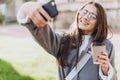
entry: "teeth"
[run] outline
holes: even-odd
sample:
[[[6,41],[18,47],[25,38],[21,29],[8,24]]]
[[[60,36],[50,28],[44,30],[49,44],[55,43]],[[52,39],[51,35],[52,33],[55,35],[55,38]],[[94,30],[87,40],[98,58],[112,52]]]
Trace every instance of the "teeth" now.
[[[82,22],[82,24],[86,25],[90,25],[89,24],[82,20],[79,22]]]

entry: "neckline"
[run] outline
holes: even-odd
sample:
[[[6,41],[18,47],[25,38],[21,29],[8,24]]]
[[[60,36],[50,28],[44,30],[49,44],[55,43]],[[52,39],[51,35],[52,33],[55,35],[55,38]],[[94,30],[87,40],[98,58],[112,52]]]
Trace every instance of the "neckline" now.
[[[90,35],[83,35],[83,38],[90,38],[92,36]]]
[[[85,41],[90,39],[91,37],[91,35],[83,35],[82,38],[83,42],[85,39]]]

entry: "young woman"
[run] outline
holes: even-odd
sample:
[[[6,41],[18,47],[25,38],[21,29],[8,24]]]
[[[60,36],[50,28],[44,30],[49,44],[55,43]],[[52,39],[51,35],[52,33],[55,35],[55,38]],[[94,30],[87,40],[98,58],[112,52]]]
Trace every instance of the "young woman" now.
[[[57,33],[53,32],[48,23],[52,21],[51,17],[50,17],[40,5],[39,3],[32,2],[28,2],[23,5],[19,11],[17,17],[18,22],[25,25],[27,27],[34,37],[43,48],[49,53],[54,56],[57,60],[59,65],[58,64],[59,79],[62,80],[117,80],[117,75],[115,69],[114,58],[115,56],[113,44],[107,39],[108,31],[108,26],[107,21],[106,14],[103,7],[98,3],[94,2],[89,2],[80,8],[77,13],[76,16],[74,23],[72,27],[72,31],[70,33],[62,34]],[[106,49],[105,51],[101,51],[100,55],[97,57],[96,62],[97,62],[101,63],[97,65],[92,63],[94,62],[93,61],[91,55],[89,54],[91,49],[90,45],[94,42],[99,43],[105,43]],[[47,20],[46,22],[43,17],[39,14],[41,13]]]

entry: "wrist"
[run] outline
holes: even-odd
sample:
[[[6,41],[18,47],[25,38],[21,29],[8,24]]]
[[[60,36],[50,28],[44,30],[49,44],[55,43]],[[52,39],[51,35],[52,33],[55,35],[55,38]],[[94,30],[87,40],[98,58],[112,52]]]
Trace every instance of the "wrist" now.
[[[102,69],[103,75],[108,76],[109,66],[105,67],[106,68],[102,67],[101,66]]]

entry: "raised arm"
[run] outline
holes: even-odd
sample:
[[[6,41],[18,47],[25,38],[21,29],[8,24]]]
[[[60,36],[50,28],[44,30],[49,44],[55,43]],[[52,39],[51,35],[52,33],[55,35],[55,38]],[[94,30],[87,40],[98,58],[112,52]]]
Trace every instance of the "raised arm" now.
[[[48,24],[48,22],[52,20],[51,18],[45,11],[41,6],[39,3],[32,2],[28,2],[28,3],[23,4],[18,12],[17,17],[18,22],[21,24],[25,25],[29,30],[32,34],[33,36],[42,47],[48,52],[56,57],[58,57],[59,50],[61,46],[61,42],[62,36],[60,34],[56,34],[55,31],[54,33]],[[48,20],[46,22],[43,17],[42,16],[42,15],[46,17],[45,18]]]

